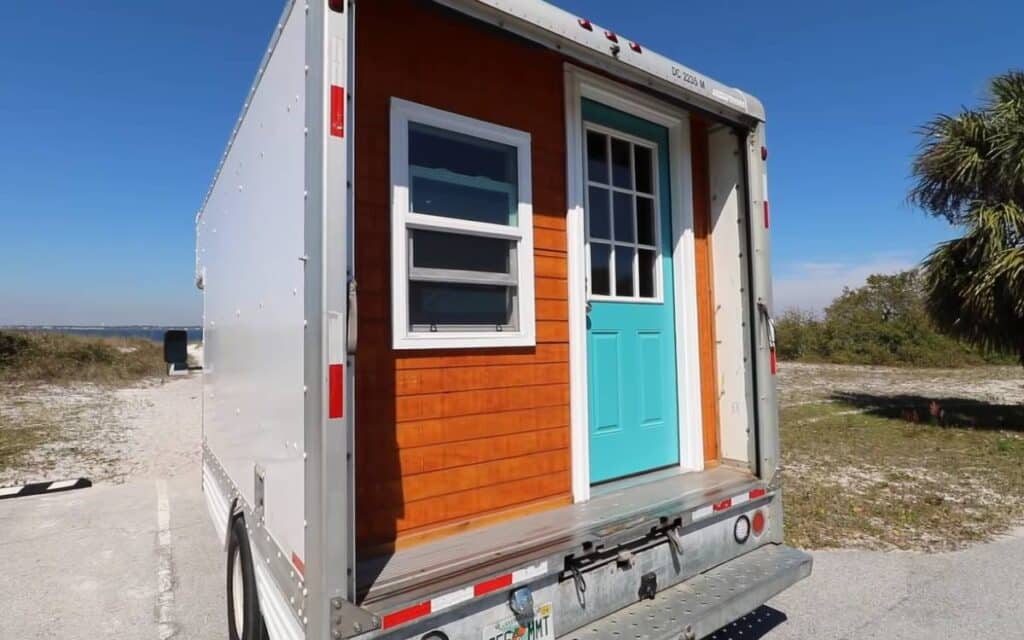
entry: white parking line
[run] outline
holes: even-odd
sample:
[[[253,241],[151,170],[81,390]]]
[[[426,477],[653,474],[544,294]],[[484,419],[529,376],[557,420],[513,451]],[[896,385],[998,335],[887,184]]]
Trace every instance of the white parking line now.
[[[168,499],[166,481],[159,478],[156,482],[158,535],[157,542],[157,582],[158,586],[157,599],[157,612],[158,632],[160,640],[168,640],[177,634],[177,629],[173,622],[172,615],[174,599],[174,574],[172,560],[169,499]]]

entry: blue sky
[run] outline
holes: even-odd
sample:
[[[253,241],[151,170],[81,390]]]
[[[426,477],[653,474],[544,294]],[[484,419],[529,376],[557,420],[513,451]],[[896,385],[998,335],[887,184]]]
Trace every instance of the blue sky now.
[[[282,1],[137,3],[80,0],[66,3],[16,2],[5,4],[0,43],[0,323],[195,323],[200,317],[200,299],[192,284],[194,214],[202,199],[281,8]],[[938,112],[952,112],[983,97],[987,79],[1024,59],[1020,28],[1024,6],[1018,2],[963,1],[830,3],[727,0],[720,2],[561,0],[557,3],[711,76],[755,94],[765,103],[769,118],[770,171],[777,306],[822,307],[845,285],[857,285],[867,273],[909,267],[954,231],[905,204],[916,127]]]

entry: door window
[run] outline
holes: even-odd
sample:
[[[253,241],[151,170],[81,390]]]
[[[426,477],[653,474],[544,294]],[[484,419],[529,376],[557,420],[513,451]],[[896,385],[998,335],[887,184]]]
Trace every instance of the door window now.
[[[588,289],[591,299],[604,299],[659,302],[661,298],[660,283],[658,204],[656,160],[657,147],[645,141],[633,139],[588,123],[586,130],[586,199],[588,246],[587,254],[589,268]]]

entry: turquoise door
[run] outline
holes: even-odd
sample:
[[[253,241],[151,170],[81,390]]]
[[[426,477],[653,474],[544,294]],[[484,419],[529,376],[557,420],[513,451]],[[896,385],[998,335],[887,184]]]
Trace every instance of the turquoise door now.
[[[588,269],[588,314],[587,318],[590,482],[598,483],[679,463],[679,438],[672,258],[671,207],[667,132],[665,128],[586,99],[582,105],[585,133],[586,228]]]

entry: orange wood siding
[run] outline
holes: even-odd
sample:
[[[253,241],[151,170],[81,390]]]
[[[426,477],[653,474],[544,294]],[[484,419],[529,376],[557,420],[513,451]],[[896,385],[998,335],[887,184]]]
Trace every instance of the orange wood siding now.
[[[562,60],[557,54],[474,24],[431,3],[408,0],[377,0],[359,6],[356,66],[356,231],[355,254],[360,300],[356,417],[357,543],[362,551],[384,549],[570,501],[570,478],[564,114]],[[462,350],[396,351],[391,348],[389,124],[389,98],[397,97],[531,133],[536,291],[537,347]]]
[[[691,120],[691,142],[694,212],[694,224],[700,368],[703,446],[705,462],[717,462],[720,454],[717,378],[714,321],[713,262],[710,233],[710,186],[707,124],[695,116]]]

